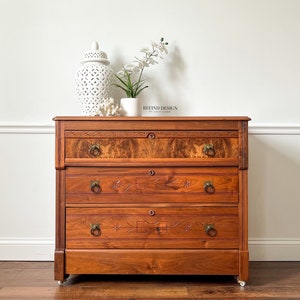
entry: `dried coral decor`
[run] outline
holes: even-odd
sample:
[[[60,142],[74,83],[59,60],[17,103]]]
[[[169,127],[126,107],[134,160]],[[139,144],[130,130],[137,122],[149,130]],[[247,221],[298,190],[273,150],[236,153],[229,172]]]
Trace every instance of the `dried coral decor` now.
[[[56,226],[55,279],[61,283],[71,274],[174,274],[235,275],[240,284],[244,285],[248,278],[248,218],[247,197],[248,141],[248,117],[100,117],[56,117]]]

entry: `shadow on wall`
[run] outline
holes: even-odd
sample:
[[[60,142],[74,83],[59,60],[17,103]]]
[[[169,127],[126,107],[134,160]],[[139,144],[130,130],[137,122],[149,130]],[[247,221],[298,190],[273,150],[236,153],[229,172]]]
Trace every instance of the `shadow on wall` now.
[[[164,55],[163,59],[158,61],[158,65],[154,65],[145,69],[143,77],[149,87],[142,92],[139,97],[143,101],[143,105],[171,105],[173,106],[182,102],[183,96],[183,91],[187,88],[185,87],[186,81],[186,65],[182,55],[180,49],[177,45],[168,45],[168,55]],[[121,70],[122,66],[133,62],[134,56],[131,61],[125,61],[119,49],[117,49],[114,54],[114,60],[111,64],[111,66],[115,72]],[[120,89],[114,87],[114,96],[117,101],[121,98],[125,97],[125,93]]]
[[[179,47],[176,45],[172,47],[162,63],[161,70],[160,74],[155,73],[155,69],[150,75],[147,79],[151,88],[150,95],[151,93],[151,101],[158,104],[170,104],[174,105],[182,102],[184,95],[183,93],[185,89],[186,79],[186,64],[184,60]],[[162,81],[162,77],[164,78]]]

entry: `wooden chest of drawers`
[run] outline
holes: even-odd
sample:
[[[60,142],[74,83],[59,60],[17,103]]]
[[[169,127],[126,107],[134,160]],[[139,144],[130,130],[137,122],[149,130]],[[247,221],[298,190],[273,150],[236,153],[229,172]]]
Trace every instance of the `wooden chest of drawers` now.
[[[112,117],[56,117],[56,226],[55,279],[61,283],[71,274],[174,274],[235,275],[243,286],[248,278],[247,171],[248,167],[248,117],[146,117],[134,118]]]

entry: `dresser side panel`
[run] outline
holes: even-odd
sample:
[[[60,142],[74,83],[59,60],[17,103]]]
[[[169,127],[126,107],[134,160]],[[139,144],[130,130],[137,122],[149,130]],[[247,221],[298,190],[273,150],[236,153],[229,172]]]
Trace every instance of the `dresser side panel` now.
[[[240,151],[239,156],[239,168],[242,169],[248,169],[248,122],[246,121],[243,121],[239,122],[239,147]]]

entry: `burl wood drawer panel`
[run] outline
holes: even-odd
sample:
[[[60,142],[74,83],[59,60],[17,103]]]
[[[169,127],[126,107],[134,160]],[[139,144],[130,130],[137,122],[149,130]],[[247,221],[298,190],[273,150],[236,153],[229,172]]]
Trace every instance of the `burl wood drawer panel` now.
[[[146,203],[173,202],[187,202],[234,203],[238,203],[238,186],[239,184],[237,168],[224,167],[222,168],[172,167],[168,168],[160,167],[147,168],[145,167],[125,168],[115,167],[108,168],[104,167],[91,167],[71,168],[66,169],[66,203],[137,203],[142,202]]]
[[[239,271],[239,258],[238,251],[234,250],[187,250],[181,249],[175,250],[171,249],[165,250],[144,250],[128,249],[118,250],[120,249],[98,250],[94,249],[88,250],[84,250],[66,249],[66,270],[67,274],[166,274],[182,274],[223,275],[238,275]]]
[[[65,154],[66,158],[78,158],[109,159],[132,158],[175,158],[179,159],[190,158],[196,159],[207,158],[238,158],[239,152],[238,135],[238,131],[114,131],[65,131],[66,145]]]
[[[66,247],[79,249],[88,248],[187,248],[238,248],[239,226],[238,211],[237,207],[213,207],[191,208],[157,207],[123,208],[103,208],[66,208]]]

